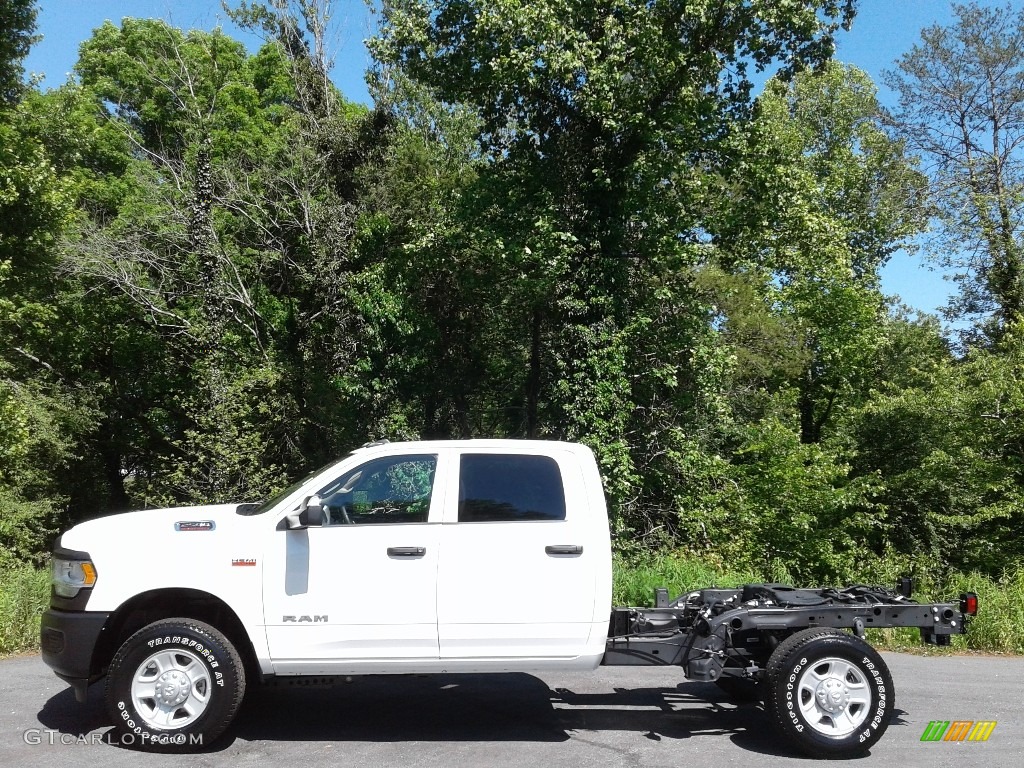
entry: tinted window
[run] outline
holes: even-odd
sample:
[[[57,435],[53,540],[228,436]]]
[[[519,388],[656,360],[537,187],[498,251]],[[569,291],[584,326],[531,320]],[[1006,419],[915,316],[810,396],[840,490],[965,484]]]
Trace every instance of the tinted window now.
[[[387,457],[371,461],[338,478],[318,492],[325,509],[325,525],[427,522],[437,457],[425,455]]]
[[[461,456],[460,469],[459,522],[553,520],[565,520],[565,502],[561,477],[557,463],[551,458],[542,456],[481,454]]]

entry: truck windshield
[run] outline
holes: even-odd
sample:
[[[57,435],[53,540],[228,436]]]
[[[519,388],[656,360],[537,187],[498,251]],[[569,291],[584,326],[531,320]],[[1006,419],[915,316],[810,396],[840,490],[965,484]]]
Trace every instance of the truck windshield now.
[[[316,469],[269,499],[259,503],[248,503],[239,505],[236,510],[237,515],[252,516],[267,512],[300,488],[316,475],[346,459],[353,454],[350,453],[344,457],[332,461]]]

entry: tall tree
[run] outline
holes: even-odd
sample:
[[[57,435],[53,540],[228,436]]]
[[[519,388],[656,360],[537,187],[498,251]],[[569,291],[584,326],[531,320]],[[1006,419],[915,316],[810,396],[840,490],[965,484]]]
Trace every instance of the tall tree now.
[[[886,75],[888,83],[898,92],[901,101],[893,117],[902,135],[927,159],[933,187],[931,198],[940,219],[941,237],[937,244],[940,261],[955,269],[961,295],[951,305],[951,316],[976,318],[990,338],[997,338],[1024,312],[1024,9],[1009,2],[1005,8],[985,8],[973,3],[955,6],[956,22],[948,28],[933,26],[922,30],[920,43],[898,60],[896,69]]]
[[[100,181],[79,187],[80,225],[66,243],[67,266],[83,284],[119,298],[102,305],[101,317],[122,319],[123,328],[103,327],[104,349],[115,360],[129,350],[148,363],[161,386],[148,385],[117,369],[104,367],[107,389],[126,393],[109,407],[122,418],[108,420],[111,430],[100,443],[124,476],[144,444],[152,448],[145,466],[132,472],[137,500],[143,504],[255,497],[267,493],[281,478],[281,465],[293,455],[295,442],[280,437],[286,406],[277,396],[282,376],[270,354],[274,326],[265,315],[276,309],[262,290],[267,260],[252,231],[265,224],[253,215],[259,207],[251,185],[262,178],[261,171],[284,153],[289,124],[272,57],[249,57],[242,45],[217,31],[184,33],[160,21],[125,19],[120,28],[107,22],[82,47],[77,67],[83,90],[67,99],[90,105],[95,134],[119,136],[121,156],[90,155],[85,165]],[[277,59],[278,76],[283,74],[283,60]]]
[[[734,131],[744,159],[720,182],[722,203],[706,219],[715,261],[696,271],[697,282],[709,293],[721,339],[733,349],[737,360],[725,377],[730,424],[725,425],[721,454],[729,459],[728,467],[708,466],[708,479],[717,481],[711,502],[701,499],[679,514],[685,528],[704,531],[715,550],[773,572],[777,578],[848,578],[872,521],[874,482],[869,473],[851,477],[850,446],[844,433],[845,415],[869,396],[878,350],[885,340],[885,303],[878,286],[878,270],[896,248],[923,225],[916,203],[925,182],[901,143],[885,134],[873,83],[860,69],[830,62],[817,71],[804,70],[789,81],[771,80],[758,98],[752,119]]]
[[[0,5],[0,102],[9,106],[17,102],[25,88],[23,61],[31,46],[37,39],[35,33],[37,10],[37,0],[1,0]]]
[[[65,182],[55,170],[53,157],[40,135],[41,121],[32,92],[24,86],[22,61],[35,37],[35,2],[9,0],[0,4],[0,545],[0,561],[11,555],[24,559],[40,559],[57,527],[63,521],[73,483],[66,482],[75,462],[76,439],[90,428],[91,414],[80,392],[56,370],[62,353],[67,350],[59,333],[60,314],[52,299],[57,289],[55,245],[68,221],[72,201]]]
[[[755,329],[770,346],[741,376],[756,386],[756,375],[772,389],[798,383],[802,441],[817,444],[835,408],[866,389],[868,367],[885,313],[878,272],[894,251],[925,226],[920,204],[926,181],[906,152],[903,142],[886,136],[874,85],[863,71],[833,62],[818,72],[802,72],[789,83],[776,79],[767,84],[747,133],[747,160],[731,178],[727,196],[733,202],[709,223],[730,277],[722,283],[724,305],[735,310],[724,326],[742,350],[749,302],[730,301],[728,294],[739,281],[759,283],[762,300],[755,303],[755,316],[764,305],[775,307],[774,320]],[[772,356],[784,370],[800,372],[791,378],[763,371],[766,354]],[[764,336],[773,323],[781,323],[780,332]],[[740,335],[732,333],[732,320],[739,325]]]
[[[348,102],[317,74],[326,65],[292,60],[315,55],[318,45],[296,42],[297,21],[284,21],[285,40],[271,39],[254,57],[220,31],[184,33],[160,21],[126,19],[120,28],[104,24],[83,47],[78,65],[86,100],[90,97],[104,127],[115,127],[131,149],[120,168],[97,169],[110,189],[121,189],[109,205],[99,204],[93,187],[82,198],[82,226],[68,242],[69,265],[84,284],[113,288],[130,320],[126,325],[137,340],[156,338],[163,390],[145,389],[143,421],[158,435],[146,468],[132,473],[134,490],[146,503],[259,497],[286,472],[300,471],[305,463],[322,463],[372,433],[397,434],[384,426],[400,398],[385,383],[382,369],[400,345],[383,343],[375,323],[386,325],[403,291],[380,286],[382,265],[359,259],[355,241],[373,225],[361,226],[362,197],[390,122]]]
[[[487,1],[389,0],[383,4],[381,33],[372,46],[381,68],[397,68],[445,102],[465,105],[479,118],[478,145],[491,162],[486,177],[515,197],[514,210],[505,215],[496,193],[489,218],[502,232],[506,259],[535,290],[518,294],[529,300],[526,341],[532,366],[547,360],[548,376],[529,375],[523,401],[531,410],[544,403],[540,432],[588,441],[597,449],[617,502],[634,495],[635,457],[631,455],[631,417],[638,407],[634,384],[673,387],[694,380],[691,367],[700,365],[692,313],[693,297],[678,276],[699,257],[700,213],[708,204],[707,180],[728,163],[729,122],[748,114],[751,88],[747,67],[765,68],[778,64],[790,72],[830,56],[833,32],[853,15],[853,3],[827,0],[779,4],[760,0],[720,0],[644,3],[609,0],[597,3],[563,0],[518,4]],[[658,337],[676,342],[655,364],[650,341]],[[683,311],[665,311],[665,291]]]

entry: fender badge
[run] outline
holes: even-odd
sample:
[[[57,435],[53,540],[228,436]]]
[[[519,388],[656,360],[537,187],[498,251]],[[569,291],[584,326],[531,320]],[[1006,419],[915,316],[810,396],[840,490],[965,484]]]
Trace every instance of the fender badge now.
[[[174,527],[176,531],[183,532],[206,531],[211,531],[215,530],[215,521],[183,521],[175,522]]]
[[[237,566],[246,567],[253,567],[257,564],[255,559],[233,559],[231,563],[233,567]]]

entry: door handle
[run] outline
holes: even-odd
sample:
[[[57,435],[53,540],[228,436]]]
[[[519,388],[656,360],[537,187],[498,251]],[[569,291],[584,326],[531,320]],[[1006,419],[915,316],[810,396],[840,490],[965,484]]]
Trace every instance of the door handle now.
[[[583,552],[583,546],[579,545],[549,545],[545,547],[545,552],[549,555],[581,555]]]
[[[397,557],[412,558],[423,557],[426,553],[426,547],[387,547],[387,555],[390,557]]]

